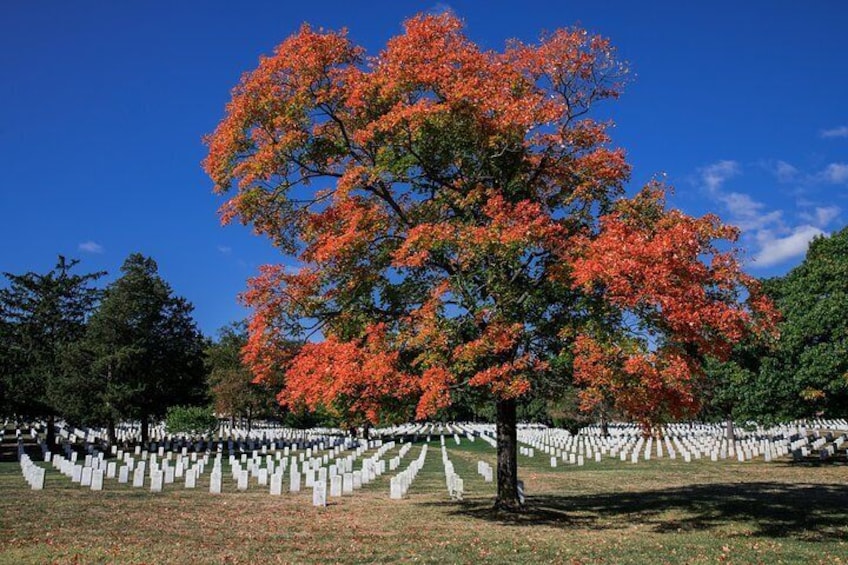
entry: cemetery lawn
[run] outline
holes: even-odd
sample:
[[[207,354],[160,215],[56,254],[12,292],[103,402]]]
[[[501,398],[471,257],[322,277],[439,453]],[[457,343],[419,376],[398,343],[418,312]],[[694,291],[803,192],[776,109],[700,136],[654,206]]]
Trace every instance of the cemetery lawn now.
[[[494,450],[481,441],[464,442],[459,446],[449,440],[447,449],[458,474],[465,480],[466,500],[454,503],[448,499],[438,442],[432,442],[424,467],[403,501],[389,500],[389,472],[352,495],[330,499],[327,508],[312,507],[311,489],[289,494],[287,476],[282,496],[272,497],[252,480],[247,492],[238,492],[225,467],[223,495],[208,494],[208,473],[199,480],[196,490],[184,490],[181,484],[167,485],[163,494],[107,481],[102,492],[90,492],[49,468],[43,491],[29,491],[16,462],[0,463],[0,563],[506,563],[818,563],[830,565],[848,562],[848,468],[844,461],[826,465],[755,461],[743,463],[655,459],[634,464],[616,461],[550,468],[548,458],[519,456],[519,474],[526,484],[529,506],[523,514],[505,515],[491,511],[495,487],[476,473],[478,459],[494,464]],[[417,444],[404,459],[400,471],[420,452]]]

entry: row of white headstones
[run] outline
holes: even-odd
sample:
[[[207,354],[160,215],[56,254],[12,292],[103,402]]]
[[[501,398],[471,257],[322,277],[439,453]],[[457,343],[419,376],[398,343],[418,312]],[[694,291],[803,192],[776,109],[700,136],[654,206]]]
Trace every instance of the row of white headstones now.
[[[573,436],[563,430],[528,431],[520,434],[519,440],[528,446],[520,449],[523,455],[534,457],[534,451],[538,450],[550,456],[551,467],[556,467],[559,461],[570,464],[583,465],[585,460],[601,461],[604,456],[637,463],[641,460],[648,461],[654,456],[661,459],[664,455],[676,460],[678,453],[686,463],[708,457],[712,461],[734,458],[742,463],[762,456],[765,462],[797,452],[800,457],[805,457],[816,451],[824,458],[832,457],[848,440],[848,434],[844,433],[835,436],[831,442],[816,429],[810,436],[805,429],[784,427],[774,429],[766,436],[757,436],[731,441],[713,434],[700,436],[688,433],[667,434],[661,439],[627,436],[605,438]]]
[[[806,457],[817,452],[823,460],[831,457],[848,444],[848,424],[845,420],[819,420],[812,422],[801,422],[739,432],[735,441],[727,441],[724,426],[708,425],[668,425],[662,431],[662,439],[644,438],[637,426],[618,426],[609,437],[601,437],[599,428],[588,428],[575,435],[560,429],[523,429],[518,435],[520,454],[532,458],[538,450],[550,456],[551,466],[557,466],[558,462],[580,465],[592,460],[600,462],[604,456],[634,463],[642,460],[650,460],[654,453],[659,459],[665,455],[674,460],[679,454],[685,462],[708,457],[712,462],[731,457],[743,462],[762,456],[766,462],[792,453],[798,457]],[[462,431],[479,434],[481,438],[494,445],[493,430],[489,425],[465,425]]]
[[[409,443],[402,444],[396,456],[386,461],[382,456],[397,446],[394,441],[384,443],[380,440],[375,440],[353,448],[351,453],[341,458],[342,445],[331,449],[328,453],[315,457],[324,447],[321,443],[315,452],[310,448],[297,454],[297,446],[276,451],[276,458],[265,448],[253,452],[252,456],[230,457],[230,472],[238,490],[247,490],[251,477],[258,485],[268,487],[271,495],[281,495],[284,473],[289,469],[289,492],[298,492],[304,487],[313,489],[313,505],[321,506],[327,505],[327,497],[340,497],[366,485],[385,473],[397,469],[412,447]],[[185,447],[179,455],[160,449],[157,454],[137,451],[133,454],[116,450],[117,461],[107,461],[102,453],[96,456],[88,455],[80,463],[76,451],[68,458],[47,452],[44,459],[74,482],[96,491],[103,490],[104,479],[117,479],[118,483],[128,483],[132,473],[132,487],[143,488],[148,476],[151,492],[160,492],[177,478],[184,477],[186,488],[195,488],[199,478],[210,463],[211,454],[188,453]],[[424,464],[428,448],[425,443],[416,459],[405,469],[390,479],[390,499],[404,498],[412,482]],[[34,464],[25,453],[20,460],[25,479],[35,489],[43,489],[45,469]],[[222,493],[222,454],[217,454],[211,461],[209,493],[218,494]],[[362,459],[360,470],[353,470],[354,463],[370,449],[377,449],[373,454]]]

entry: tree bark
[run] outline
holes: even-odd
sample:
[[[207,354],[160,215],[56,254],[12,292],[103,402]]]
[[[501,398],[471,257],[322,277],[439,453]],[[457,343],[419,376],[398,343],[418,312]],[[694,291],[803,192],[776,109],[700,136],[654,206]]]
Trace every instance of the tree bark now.
[[[518,496],[517,461],[517,426],[516,403],[514,399],[497,401],[497,417],[496,421],[497,449],[497,497],[495,503],[495,507],[502,510],[513,511],[521,509],[522,505]]]
[[[735,433],[732,418],[728,417],[726,421],[726,428],[725,433],[727,441],[732,442],[735,440]]]
[[[602,414],[601,418],[600,425],[602,437],[607,438],[609,437],[609,425],[606,416]]]
[[[55,448],[55,415],[51,414],[47,418],[46,426],[47,428],[45,442],[46,440],[48,451],[53,451]]]
[[[145,449],[147,444],[149,440],[149,426],[148,417],[146,414],[141,417],[141,441]]]
[[[110,417],[107,421],[107,439],[110,447],[116,444],[116,434],[115,423],[114,419]]]

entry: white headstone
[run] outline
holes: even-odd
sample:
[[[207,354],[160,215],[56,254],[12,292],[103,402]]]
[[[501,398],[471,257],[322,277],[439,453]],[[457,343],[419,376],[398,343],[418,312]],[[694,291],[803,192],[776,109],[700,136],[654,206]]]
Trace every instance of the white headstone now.
[[[282,481],[283,477],[282,473],[273,473],[270,478],[270,495],[282,495]]]
[[[222,475],[220,470],[216,469],[211,472],[210,478],[210,488],[209,492],[213,494],[221,494],[222,479]]]
[[[145,475],[143,466],[138,466],[133,473],[133,480],[132,487],[144,487],[144,481]]]
[[[159,470],[153,470],[151,473],[151,486],[150,488],[151,492],[161,492],[163,488],[164,473]]]
[[[330,497],[338,497],[342,496],[342,477],[338,475],[332,475],[330,479]]]
[[[34,470],[31,481],[31,490],[43,490],[45,478],[45,468],[36,467]]]
[[[81,476],[80,485],[83,486],[91,486],[92,477],[93,469],[90,467],[83,467],[81,472]]]
[[[324,482],[316,481],[313,485],[313,506],[326,506],[327,502],[327,496],[326,483]]]
[[[100,491],[103,489],[103,485],[104,471],[101,469],[93,471],[91,479],[91,490],[96,491]]]

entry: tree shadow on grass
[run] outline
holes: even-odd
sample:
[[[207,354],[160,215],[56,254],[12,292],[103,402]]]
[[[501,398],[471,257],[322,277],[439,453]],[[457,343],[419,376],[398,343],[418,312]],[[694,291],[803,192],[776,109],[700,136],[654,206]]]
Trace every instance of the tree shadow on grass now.
[[[651,491],[606,493],[594,495],[542,495],[528,497],[526,509],[515,514],[494,510],[491,500],[482,499],[468,500],[461,503],[443,503],[449,514],[516,526],[545,525],[564,528],[623,529],[638,523],[657,533],[675,533],[683,531],[707,531],[734,524],[742,524],[755,535],[778,538],[792,537],[809,541],[848,538],[848,485],[835,484],[815,485],[761,482],[694,485]]]

